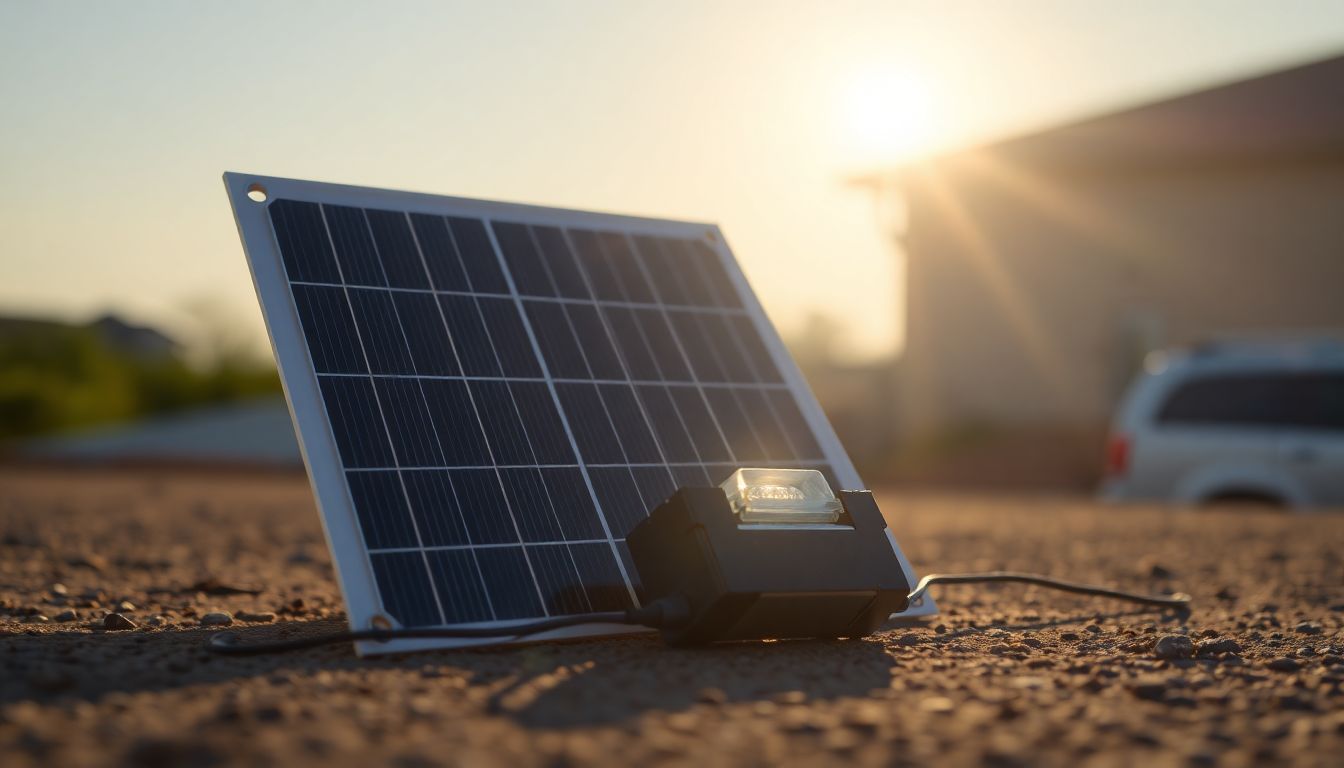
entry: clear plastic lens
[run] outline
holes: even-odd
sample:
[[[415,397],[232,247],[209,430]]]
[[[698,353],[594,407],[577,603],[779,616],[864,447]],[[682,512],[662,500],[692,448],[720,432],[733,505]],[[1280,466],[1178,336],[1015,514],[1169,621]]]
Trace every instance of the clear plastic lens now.
[[[734,512],[743,523],[804,524],[835,523],[838,519],[843,507],[822,474],[818,470],[744,468],[738,470],[721,484]]]

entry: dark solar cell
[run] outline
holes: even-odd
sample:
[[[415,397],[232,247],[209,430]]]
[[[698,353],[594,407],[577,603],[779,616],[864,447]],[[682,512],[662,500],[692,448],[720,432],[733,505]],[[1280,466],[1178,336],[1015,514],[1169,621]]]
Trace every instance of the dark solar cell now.
[[[340,277],[319,205],[287,200],[276,200],[269,206],[268,211],[289,281],[331,283],[340,283]]]
[[[538,464],[572,464],[576,461],[569,439],[549,388],[546,383],[513,381],[508,384]]]
[[[479,293],[508,294],[508,287],[488,235],[481,220],[456,217],[449,217],[449,228],[472,290]]]
[[[488,466],[492,463],[481,423],[468,390],[467,383],[459,380],[433,379],[424,379],[420,381],[431,422],[443,454],[445,466]]]
[[[525,295],[554,297],[557,292],[541,254],[536,247],[528,227],[522,224],[501,222],[494,222],[492,226],[498,243],[518,293]]]
[[[742,409],[732,391],[727,388],[706,388],[705,395],[717,422],[729,444],[738,463],[766,461],[765,450],[758,440],[750,421]]]
[[[638,489],[643,500],[643,505],[646,515],[673,495],[677,488],[674,480],[669,470],[665,467],[633,467],[631,471]]]
[[[773,461],[785,461],[797,458],[785,433],[764,390],[750,388],[735,388],[734,394],[752,426],[765,452],[765,457]]]
[[[605,536],[589,491],[582,474],[577,468],[562,468],[553,467],[540,469],[564,538],[571,541],[599,539]]]
[[[660,379],[660,372],[649,345],[641,331],[633,310],[624,307],[604,306],[601,310],[613,335],[617,349],[628,371],[630,378],[634,380],[652,381]]]
[[[704,462],[730,461],[732,457],[725,443],[700,391],[691,387],[669,387],[668,391],[689,433],[693,439],[700,460]]]
[[[728,381],[743,383],[751,383],[757,381],[754,368],[744,352],[736,342],[730,318],[716,313],[699,313],[696,318],[705,337],[708,341]]]
[[[626,297],[614,265],[608,258],[600,242],[598,233],[586,230],[569,230],[570,239],[574,246],[576,257],[588,280],[596,299],[604,301],[625,301]]]
[[[524,301],[525,309],[546,363],[550,376],[562,379],[587,379],[591,376],[579,343],[572,330],[561,304],[552,302]]]
[[[625,234],[614,232],[600,232],[599,237],[600,243],[628,301],[640,303],[653,303],[658,301]]]
[[[622,380],[626,379],[621,360],[614,348],[596,308],[592,305],[580,304],[565,304],[564,310],[574,331],[574,337],[582,348],[592,376],[596,379],[605,380]]]
[[[296,285],[292,289],[296,308],[315,370],[320,373],[366,373],[367,368],[344,289],[339,287]]]
[[[696,263],[696,242],[691,240],[667,238],[662,241],[664,250],[676,265],[677,274],[681,277],[690,304],[708,307],[719,306],[717,292],[714,287],[708,286],[706,273]]]
[[[496,471],[491,469],[450,470],[450,477],[471,543],[476,545],[517,543],[519,539]]]
[[[560,529],[539,470],[535,468],[512,468],[500,470],[500,478],[514,518],[524,542],[535,542],[556,541],[561,539]]]
[[[604,384],[598,386],[604,405],[612,423],[615,427],[627,464],[662,463],[662,457],[653,435],[650,431],[633,390],[629,385]]]
[[[707,289],[714,297],[712,305],[717,307],[740,308],[744,305],[729,275],[719,254],[700,241],[689,241],[690,261],[698,269],[700,278]]]
[[[709,478],[702,466],[695,465],[693,466],[681,466],[673,467],[672,470],[677,487],[705,487],[711,485]]]
[[[329,205],[323,207],[327,225],[344,280],[347,285],[386,286],[387,282],[382,264],[378,257],[363,209]]]
[[[510,393],[508,384],[502,381],[473,380],[469,382],[469,387],[495,461],[499,465],[529,465],[535,462],[523,425]]]
[[[424,555],[418,552],[370,554],[370,561],[383,605],[387,612],[402,625],[407,627],[430,626],[441,624],[443,620],[436,601]]]
[[[482,297],[477,301],[504,376],[514,378],[532,378],[541,376],[541,369],[515,302],[511,299]]]
[[[351,471],[346,474],[352,501],[364,538],[365,545],[370,549],[413,548],[419,545],[415,528],[397,472],[390,471]]]
[[[474,554],[467,550],[440,550],[425,553],[430,573],[444,613],[448,624],[486,621],[494,617],[485,591],[483,579]]]
[[[689,262],[677,259],[675,254],[669,252],[665,247],[661,238],[649,237],[634,237],[637,252],[650,278],[658,300],[665,304],[684,305],[693,304],[682,274],[684,268],[690,266]]]
[[[575,299],[590,299],[591,295],[586,285],[583,274],[562,230],[556,227],[536,226],[531,229],[560,296]]]
[[[585,591],[568,546],[563,543],[528,547],[527,552],[543,596],[547,612],[553,615],[562,615],[592,612]]]
[[[538,597],[537,584],[522,547],[478,548],[475,553],[489,598],[497,618],[501,620],[529,618],[544,615],[543,607]]]
[[[620,464],[625,462],[621,448],[596,387],[591,384],[557,383],[556,390],[583,459],[587,464]]]
[[[414,374],[415,371],[390,291],[352,288],[347,291],[355,320],[371,372],[377,374]]]
[[[421,467],[444,466],[444,458],[417,379],[376,377],[375,384],[384,417],[399,466],[408,467]]]
[[[459,546],[470,544],[462,514],[451,482],[450,473],[445,470],[404,470],[401,474],[411,511],[421,540],[426,547]]]
[[[635,388],[638,396],[651,423],[666,460],[673,463],[694,463],[700,460],[695,450],[694,443],[666,388],[660,385],[640,385]]]
[[[630,530],[648,515],[641,496],[628,467],[617,467],[613,468],[593,468],[588,471],[599,503],[614,536],[624,538]]]
[[[498,377],[502,375],[499,363],[476,298],[468,296],[444,295],[437,297],[465,376]]]
[[[395,463],[371,382],[366,378],[344,377],[324,377],[319,381],[333,434],[345,468],[390,467]]]
[[[392,296],[403,334],[409,347],[414,370],[422,376],[454,376],[461,375],[438,303],[433,295],[427,293],[393,292]]]
[[[812,430],[803,416],[792,394],[785,390],[768,390],[768,396],[781,426],[798,458],[817,460],[825,458]]]
[[[470,291],[470,285],[444,218],[440,216],[424,214],[411,214],[410,218],[416,239],[434,288],[441,291]]]
[[[673,310],[668,312],[668,316],[696,377],[700,382],[723,382],[729,380],[717,356],[713,345],[700,322],[697,313]]]
[[[418,251],[406,214],[402,212],[375,210],[367,210],[366,215],[389,285],[395,287],[414,289],[428,289],[430,285],[427,273]]]
[[[766,383],[781,383],[783,379],[764,342],[751,319],[743,315],[729,316],[727,321],[733,332],[734,341],[743,352],[745,359],[749,361],[756,380]]]
[[[659,379],[666,381],[691,381],[691,375],[676,339],[673,335],[662,312],[658,310],[638,309],[633,313],[659,369],[660,374]]]
[[[585,544],[570,544],[569,549],[585,591],[591,610],[601,612],[626,609],[632,607],[628,591],[611,547],[605,543],[589,543]]]

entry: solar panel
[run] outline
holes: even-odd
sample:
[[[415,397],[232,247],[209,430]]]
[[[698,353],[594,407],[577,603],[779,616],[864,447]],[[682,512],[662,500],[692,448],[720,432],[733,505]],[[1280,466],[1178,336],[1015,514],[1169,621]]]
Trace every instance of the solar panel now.
[[[641,589],[624,543],[627,532],[679,486],[718,484],[741,466],[816,468],[837,488],[862,488],[857,474],[757,301],[716,226],[433,196],[229,173],[225,177],[353,626],[503,625],[521,619],[622,609],[639,603]],[[461,644],[471,641],[405,640],[360,646],[362,654]],[[609,626],[558,630],[556,636],[632,631]]]

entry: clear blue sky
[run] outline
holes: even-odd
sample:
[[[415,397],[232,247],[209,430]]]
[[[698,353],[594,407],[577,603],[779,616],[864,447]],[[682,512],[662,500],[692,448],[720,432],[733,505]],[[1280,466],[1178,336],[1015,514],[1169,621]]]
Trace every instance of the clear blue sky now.
[[[109,307],[189,336],[194,327],[185,306],[208,300],[259,341],[261,321],[219,175],[230,170],[720,222],[776,322],[789,331],[817,310],[832,313],[849,328],[853,354],[876,355],[899,345],[901,290],[894,258],[881,237],[871,203],[841,183],[844,176],[923,152],[962,146],[1210,83],[1344,51],[1344,2],[1015,0],[972,2],[613,2],[7,3],[0,7],[0,266],[0,311],[81,317]]]

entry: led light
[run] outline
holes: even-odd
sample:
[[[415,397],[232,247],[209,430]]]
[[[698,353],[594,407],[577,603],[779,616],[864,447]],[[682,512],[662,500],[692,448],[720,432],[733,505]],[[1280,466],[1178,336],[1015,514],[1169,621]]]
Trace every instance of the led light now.
[[[843,507],[823,475],[818,470],[741,468],[721,484],[728,498],[731,507],[742,523],[763,524],[827,524],[837,522]]]

